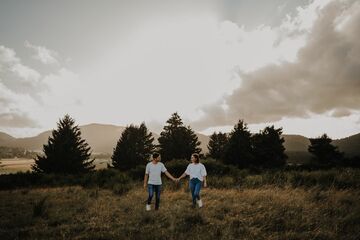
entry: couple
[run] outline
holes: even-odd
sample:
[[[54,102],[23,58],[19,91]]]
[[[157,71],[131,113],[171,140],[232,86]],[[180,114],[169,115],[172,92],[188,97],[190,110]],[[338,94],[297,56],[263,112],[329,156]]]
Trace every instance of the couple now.
[[[199,162],[199,155],[195,153],[191,155],[191,163],[187,167],[185,172],[178,178],[174,178],[167,170],[164,164],[160,162],[161,158],[160,153],[152,153],[152,161],[147,164],[145,172],[144,181],[144,188],[148,188],[148,198],[146,206],[146,210],[149,211],[151,210],[151,201],[155,192],[155,210],[159,209],[161,189],[161,173],[165,173],[166,176],[176,182],[177,182],[188,175],[190,176],[190,180],[189,184],[192,197],[193,208],[197,203],[200,208],[203,206],[202,200],[200,198],[200,190],[203,182],[205,187],[207,187],[206,177],[207,173],[204,165]]]

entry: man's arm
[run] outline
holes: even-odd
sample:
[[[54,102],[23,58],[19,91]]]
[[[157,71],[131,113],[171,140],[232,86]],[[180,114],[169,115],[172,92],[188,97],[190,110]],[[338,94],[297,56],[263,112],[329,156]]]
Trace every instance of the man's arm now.
[[[144,186],[143,184],[144,188],[146,188],[148,180],[149,174],[146,174],[145,172],[144,179]]]
[[[167,177],[174,181],[176,181],[176,177],[175,179],[168,171],[166,171],[164,172]]]

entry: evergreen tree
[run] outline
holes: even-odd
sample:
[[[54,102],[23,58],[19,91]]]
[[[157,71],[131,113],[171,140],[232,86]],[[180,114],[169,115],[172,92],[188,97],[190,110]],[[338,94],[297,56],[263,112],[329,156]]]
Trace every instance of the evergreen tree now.
[[[73,174],[87,172],[95,168],[93,164],[94,159],[89,160],[91,155],[89,146],[81,136],[80,128],[74,125],[75,121],[69,115],[65,115],[63,119],[61,119],[57,125],[57,130],[52,130],[52,136],[48,138],[48,143],[43,146],[44,156],[37,155],[35,159],[35,163],[32,167],[33,170],[37,172],[50,173]]]
[[[149,132],[146,126],[143,122],[139,127],[131,125],[126,127],[117,143],[112,156],[112,163],[113,167],[123,170],[127,170],[135,167],[138,165],[144,165],[149,158],[155,147],[153,143],[154,139],[151,132]]]
[[[259,133],[252,136],[252,140],[253,152],[255,158],[254,165],[264,167],[280,167],[285,165],[287,157],[285,153],[285,148],[283,145],[285,139],[281,137],[282,133],[282,128],[276,129],[272,126],[267,127]]]
[[[159,142],[160,153],[164,162],[173,159],[189,159],[192,153],[201,153],[201,148],[199,148],[200,143],[197,136],[193,130],[189,127],[185,127],[180,117],[176,112],[166,121],[167,125],[165,125],[163,131],[162,131],[158,140]]]
[[[308,150],[312,155],[313,153],[313,160],[316,164],[321,165],[337,165],[341,163],[343,159],[344,154],[343,153],[339,151],[337,147],[331,144],[332,140],[333,139],[329,138],[325,133],[321,137],[309,139],[310,140],[310,144],[308,148]]]
[[[228,138],[226,133],[219,132],[219,133],[214,132],[210,137],[209,143],[208,143],[209,157],[211,157],[215,159],[223,159],[224,157],[226,147],[228,143]]]
[[[239,120],[239,121],[234,127],[234,128],[230,134],[227,146],[225,152],[224,163],[229,164],[237,165],[239,167],[246,167],[250,166],[253,162],[254,158],[252,154],[251,141],[251,134],[248,129],[246,124],[243,120]]]

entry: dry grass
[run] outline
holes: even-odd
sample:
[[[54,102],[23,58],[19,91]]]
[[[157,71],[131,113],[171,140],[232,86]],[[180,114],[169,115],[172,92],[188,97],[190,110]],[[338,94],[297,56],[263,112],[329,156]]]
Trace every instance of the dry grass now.
[[[5,174],[21,172],[31,171],[31,166],[35,163],[34,159],[22,158],[9,158],[5,159],[0,159],[0,175]],[[95,169],[103,169],[107,168],[107,164],[110,163],[110,159],[95,159],[94,163],[95,165]]]
[[[192,209],[189,193],[185,190],[185,186],[177,190],[167,183],[162,196],[160,211],[145,212],[145,205],[146,193],[139,185],[124,195],[119,196],[111,191],[97,188],[85,189],[78,187],[27,189],[8,191],[0,191],[0,239],[158,239],[347,239],[360,239],[360,190],[338,190],[334,189],[322,190],[314,188],[310,189],[262,187],[257,189],[228,190],[214,189],[203,189],[202,194],[205,205],[203,209]]]

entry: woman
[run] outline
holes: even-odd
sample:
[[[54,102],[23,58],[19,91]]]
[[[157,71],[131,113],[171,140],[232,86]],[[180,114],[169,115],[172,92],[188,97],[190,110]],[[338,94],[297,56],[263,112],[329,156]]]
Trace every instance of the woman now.
[[[202,201],[200,198],[200,192],[202,184],[203,183],[204,183],[204,187],[208,187],[207,186],[206,178],[207,174],[205,166],[201,163],[199,161],[199,155],[195,153],[191,155],[191,163],[188,165],[186,171],[177,179],[179,180],[187,176],[188,175],[190,176],[190,180],[189,184],[191,193],[192,195],[192,199],[193,207],[195,207],[197,202],[200,209],[203,205]]]

